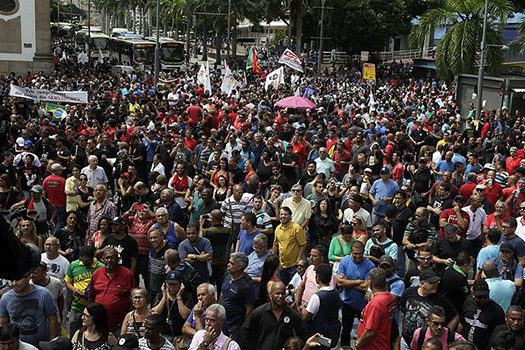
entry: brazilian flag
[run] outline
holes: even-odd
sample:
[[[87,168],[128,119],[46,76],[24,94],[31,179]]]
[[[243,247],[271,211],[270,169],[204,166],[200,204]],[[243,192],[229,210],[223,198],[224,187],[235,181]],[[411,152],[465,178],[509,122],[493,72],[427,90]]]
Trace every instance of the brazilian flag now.
[[[60,121],[66,114],[66,111],[64,106],[55,104],[48,103],[47,105],[46,103],[46,112],[52,112],[54,120],[56,121]]]

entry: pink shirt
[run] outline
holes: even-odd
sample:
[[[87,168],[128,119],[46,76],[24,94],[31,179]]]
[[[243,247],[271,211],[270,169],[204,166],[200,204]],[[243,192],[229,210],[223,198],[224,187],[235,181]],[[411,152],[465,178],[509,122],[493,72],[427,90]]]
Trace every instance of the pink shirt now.
[[[419,335],[422,328],[418,328],[415,332],[412,341],[410,345],[410,350],[419,350],[418,343]],[[443,346],[443,350],[448,350],[447,336],[449,330],[445,327],[444,330],[439,338]],[[430,330],[428,327],[424,340],[425,340],[432,337],[431,332],[430,334]],[[455,340],[464,340],[464,339],[460,334],[456,333],[455,334]]]
[[[304,291],[302,297],[302,305],[304,308],[307,306],[310,299],[319,289],[319,287],[316,282],[316,274],[314,265],[310,265],[305,272],[303,276],[303,281],[302,281],[305,285]],[[330,282],[330,286],[334,288],[336,287],[336,276],[332,272],[332,278]]]
[[[202,342],[206,331],[204,330],[198,330],[194,335],[191,341],[191,343],[189,347],[189,350],[196,350]],[[216,350],[221,350],[225,341],[226,341],[226,336],[222,331],[215,341],[213,349]],[[228,346],[228,350],[240,350],[239,346],[236,342],[232,340],[229,344]]]

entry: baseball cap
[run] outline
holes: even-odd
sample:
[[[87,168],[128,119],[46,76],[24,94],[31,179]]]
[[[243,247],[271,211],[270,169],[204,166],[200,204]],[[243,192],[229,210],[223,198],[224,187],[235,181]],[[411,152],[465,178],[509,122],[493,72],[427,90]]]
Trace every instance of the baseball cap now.
[[[489,296],[489,288],[488,284],[485,280],[481,279],[479,279],[475,281],[473,285],[473,295],[476,296]]]
[[[33,142],[30,140],[25,140],[24,143],[24,148],[29,148],[33,146]]]
[[[440,281],[441,279],[433,270],[429,269],[425,270],[423,270],[420,275],[420,281],[427,281],[431,283],[435,283]]]
[[[475,189],[478,190],[485,190],[486,188],[486,186],[482,184],[477,184],[479,185],[476,185]]]
[[[126,225],[126,224],[125,220],[121,217],[116,217],[110,222],[113,224]]]
[[[484,169],[492,170],[496,170],[494,165],[491,163],[487,163],[484,165]]]
[[[514,251],[513,246],[509,243],[505,243],[507,242],[500,244],[500,249],[498,250],[503,251],[512,252]]]
[[[380,172],[380,174],[390,174],[390,170],[386,167],[383,167]]]
[[[43,187],[40,185],[34,185],[33,187],[32,185],[31,192],[42,193],[43,193]]]
[[[54,171],[62,170],[65,168],[59,163],[53,163],[51,166],[51,170]]]
[[[371,168],[366,168],[365,167],[364,172],[367,172],[372,173],[372,172]]]
[[[384,255],[379,259],[379,263],[378,266],[384,265],[385,264],[391,266],[395,265],[394,264],[393,258],[389,255]]]
[[[16,140],[16,145],[19,147],[23,147],[25,142],[25,141],[22,137],[18,137]]]
[[[182,279],[182,276],[180,272],[178,271],[172,271],[167,274],[165,282],[168,283],[180,283]]]
[[[133,334],[128,333],[123,335],[119,338],[118,342],[113,348],[114,350],[119,349],[137,349],[139,348],[139,344],[137,336]]]
[[[46,350],[68,350],[72,349],[72,344],[68,337],[57,337],[49,341],[40,341],[39,344],[39,349]]]

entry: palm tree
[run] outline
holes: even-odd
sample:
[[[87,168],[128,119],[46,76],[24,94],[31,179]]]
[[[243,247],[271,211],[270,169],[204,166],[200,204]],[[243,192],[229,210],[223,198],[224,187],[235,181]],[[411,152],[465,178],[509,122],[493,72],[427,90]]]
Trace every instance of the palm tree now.
[[[411,45],[421,48],[427,36],[432,34],[435,28],[446,27],[446,34],[438,43],[436,49],[436,64],[438,77],[445,79],[452,79],[456,74],[465,73],[472,73],[476,70],[482,33],[484,10],[484,0],[443,0],[441,6],[429,10],[422,15],[418,25],[413,28],[409,38]],[[512,12],[512,5],[506,0],[490,0],[488,12],[487,44],[491,46],[501,45],[501,35],[498,29],[502,27]],[[487,72],[494,74],[499,70],[503,61],[503,55],[499,48],[490,47],[487,51]]]
[[[511,52],[515,55],[519,54],[522,55],[525,53],[525,20],[521,23],[518,28],[518,31],[521,35],[512,42],[510,46],[511,46]]]

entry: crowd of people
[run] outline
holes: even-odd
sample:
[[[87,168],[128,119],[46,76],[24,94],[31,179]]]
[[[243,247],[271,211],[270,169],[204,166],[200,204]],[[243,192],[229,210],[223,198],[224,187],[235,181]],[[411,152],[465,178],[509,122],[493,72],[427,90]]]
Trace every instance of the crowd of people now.
[[[317,74],[308,70],[303,76],[287,70],[285,86],[265,91],[263,79],[248,75],[248,83],[227,95],[221,92],[221,71],[211,71],[211,92],[196,82],[197,68],[165,76],[155,92],[150,75],[140,72],[116,75],[101,64],[95,70],[72,60],[59,63],[53,74],[0,75],[0,150],[0,210],[9,221],[13,212],[21,213],[11,221],[19,240],[36,245],[42,251],[40,266],[19,280],[0,282],[0,343],[12,349],[248,349],[308,349],[313,348],[433,350],[438,349],[522,349],[525,344],[523,274],[525,263],[525,124],[519,111],[484,110],[477,121],[473,105],[468,115],[460,115],[453,85],[436,80],[411,78],[405,65],[382,67],[375,83],[362,80],[358,70],[345,67]],[[65,104],[65,115],[57,119],[43,102],[10,97],[9,84],[40,89],[88,91],[89,104]],[[275,102],[297,92],[318,104],[312,109],[275,108]]]

